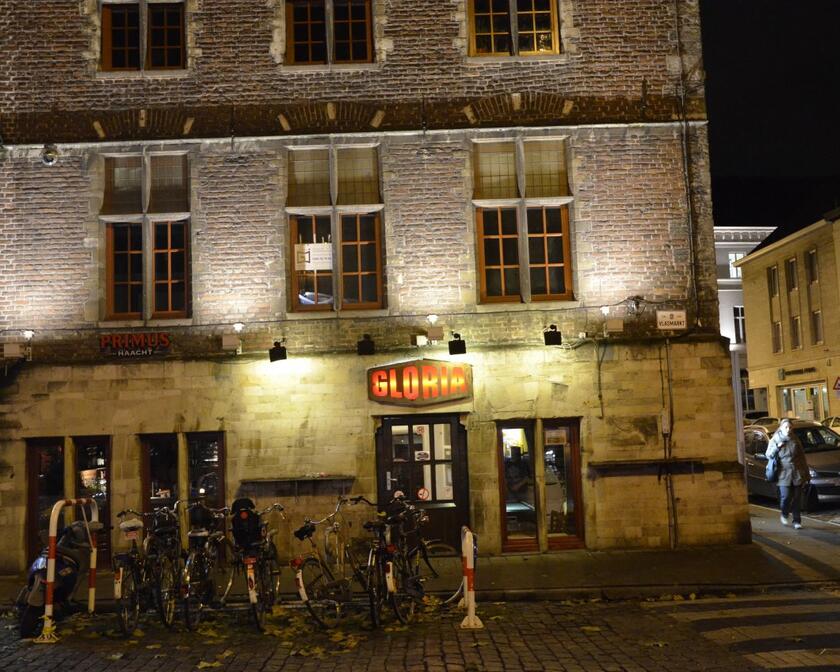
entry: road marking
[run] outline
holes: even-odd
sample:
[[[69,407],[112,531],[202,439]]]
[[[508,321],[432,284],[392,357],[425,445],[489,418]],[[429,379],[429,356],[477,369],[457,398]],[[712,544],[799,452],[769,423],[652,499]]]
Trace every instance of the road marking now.
[[[749,661],[768,669],[805,668],[812,669],[823,667],[827,667],[837,670],[840,666],[840,649],[823,649],[819,652],[803,649],[786,651],[782,654],[770,651],[756,654],[749,654],[745,656]]]
[[[792,604],[788,601],[784,605],[772,604],[762,607],[740,608],[733,604],[731,609],[708,611],[696,611],[692,613],[676,613],[671,615],[680,620],[689,622],[707,619],[740,617],[767,616],[777,614],[782,610],[788,615],[820,613],[824,612],[833,613],[839,609],[836,601],[826,600],[824,604]]]

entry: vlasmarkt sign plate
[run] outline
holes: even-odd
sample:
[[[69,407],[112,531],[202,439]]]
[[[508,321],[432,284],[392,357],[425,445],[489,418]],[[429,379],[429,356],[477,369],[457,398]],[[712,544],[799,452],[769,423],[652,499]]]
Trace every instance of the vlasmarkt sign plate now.
[[[673,310],[671,311],[656,311],[657,319],[657,328],[660,330],[683,330],[687,329],[687,319],[685,310]]]

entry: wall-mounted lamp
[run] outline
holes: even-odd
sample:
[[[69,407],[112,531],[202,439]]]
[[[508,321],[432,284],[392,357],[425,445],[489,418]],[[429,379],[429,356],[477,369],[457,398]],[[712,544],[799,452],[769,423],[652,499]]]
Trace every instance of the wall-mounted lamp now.
[[[610,313],[610,306],[606,305],[605,306],[601,306],[600,311],[605,317],[609,315]]]
[[[461,334],[453,332],[453,339],[448,342],[449,355],[466,354],[466,345],[465,341],[461,339]]]
[[[364,334],[361,340],[357,341],[357,355],[371,355],[375,354],[375,343],[371,338],[370,334]]]
[[[245,324],[241,322],[237,322],[232,325],[235,333],[239,334],[240,333],[244,330],[245,326]]]
[[[287,359],[287,352],[286,348],[283,344],[285,343],[285,338],[281,341],[275,341],[273,347],[269,351],[269,356],[270,362],[274,362],[279,360],[283,360]]]
[[[44,165],[48,166],[52,166],[57,162],[59,155],[58,148],[54,145],[48,144],[44,146],[44,147],[41,153],[41,160]]]
[[[546,346],[562,345],[562,334],[557,330],[557,326],[555,324],[551,324],[543,333],[544,337],[544,342]]]
[[[432,325],[435,325],[439,319],[437,314],[429,314],[427,317],[428,322]]]
[[[32,330],[27,329],[22,331],[22,334],[24,338],[27,342],[30,342],[33,338],[35,334],[36,333]]]
[[[643,304],[642,306],[643,298],[640,296],[636,295],[626,299],[627,309],[628,314],[635,315],[639,315],[643,310]]]

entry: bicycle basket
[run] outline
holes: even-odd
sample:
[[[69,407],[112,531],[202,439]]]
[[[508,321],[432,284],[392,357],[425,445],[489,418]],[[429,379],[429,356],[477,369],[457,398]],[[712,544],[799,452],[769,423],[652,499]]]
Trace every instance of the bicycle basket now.
[[[236,545],[244,548],[260,542],[261,541],[260,520],[259,514],[252,509],[244,508],[240,508],[238,512],[232,515],[232,531]]]

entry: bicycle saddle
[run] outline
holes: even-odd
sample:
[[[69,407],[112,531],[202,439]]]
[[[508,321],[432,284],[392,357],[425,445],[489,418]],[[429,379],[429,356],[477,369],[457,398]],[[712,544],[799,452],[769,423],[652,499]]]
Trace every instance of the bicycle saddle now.
[[[142,520],[136,518],[123,521],[119,524],[120,529],[124,532],[130,532],[142,530],[144,526]]]
[[[388,523],[384,521],[377,520],[373,521],[368,521],[363,524],[363,528],[370,531],[376,530],[380,530],[385,529],[388,525]]]

